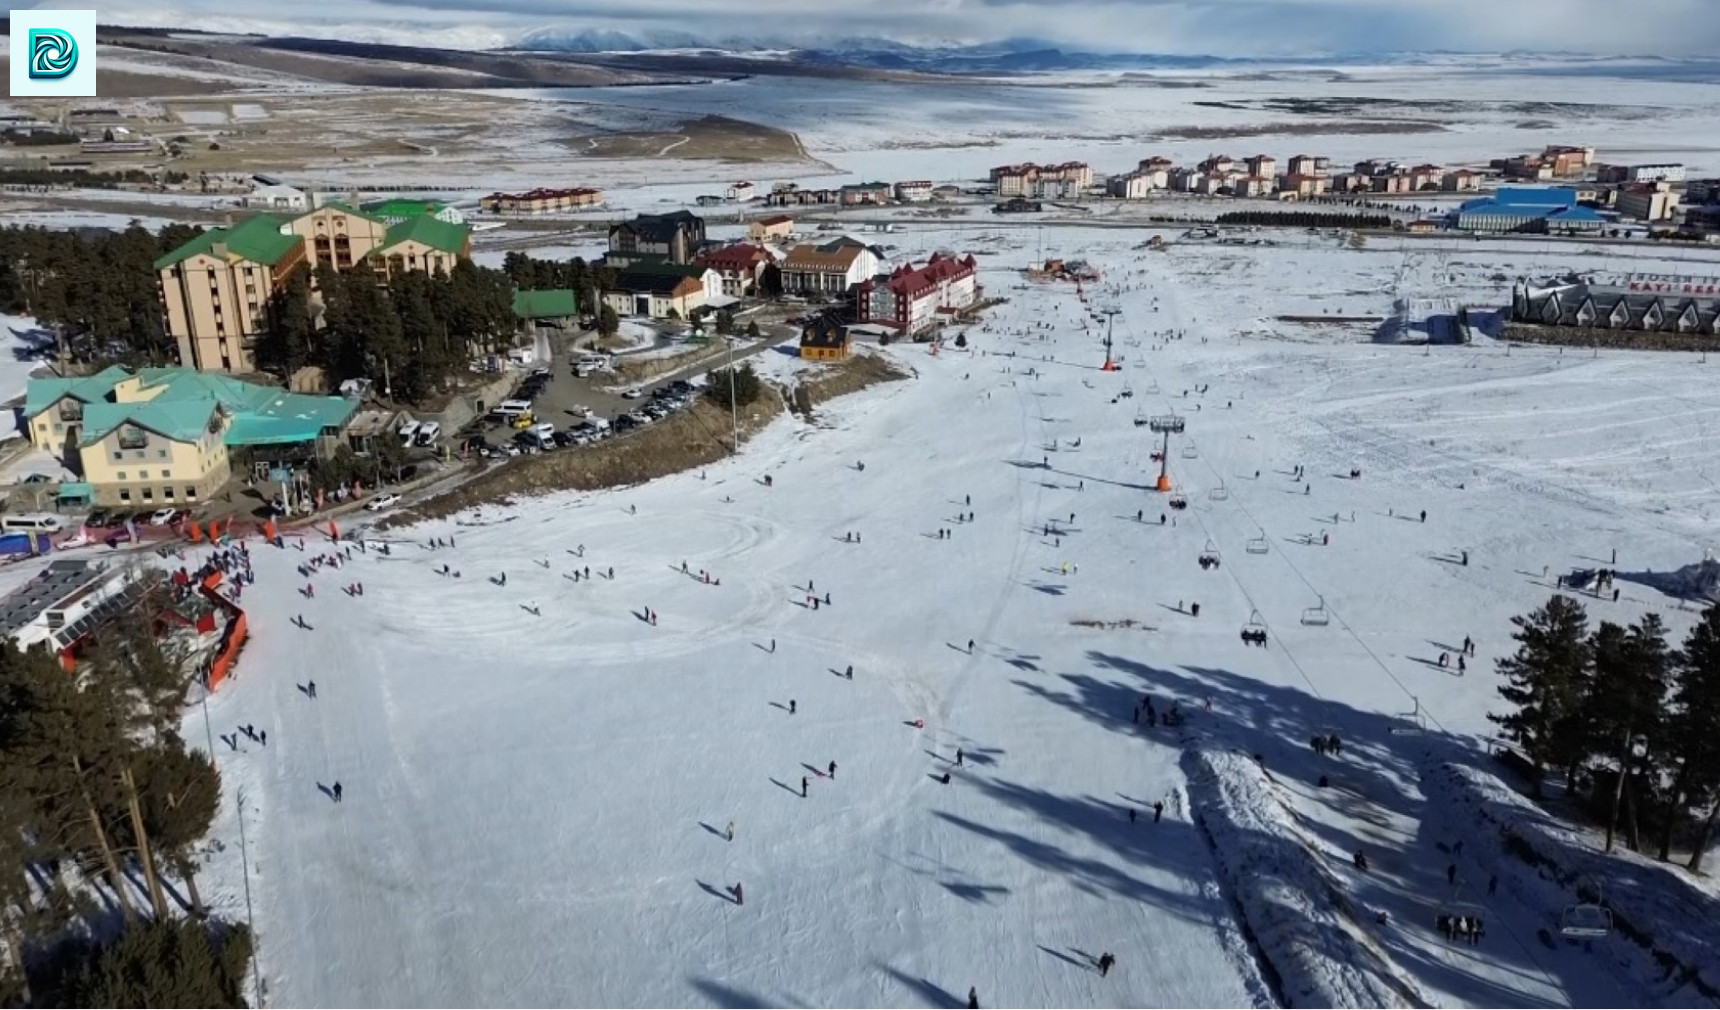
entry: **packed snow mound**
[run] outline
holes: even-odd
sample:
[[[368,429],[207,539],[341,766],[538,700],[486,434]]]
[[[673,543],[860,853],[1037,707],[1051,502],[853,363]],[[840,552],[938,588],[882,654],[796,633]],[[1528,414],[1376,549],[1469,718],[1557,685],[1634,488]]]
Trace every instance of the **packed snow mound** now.
[[[1684,566],[1674,571],[1657,573],[1652,571],[1631,573],[1619,572],[1617,577],[1626,581],[1647,585],[1675,598],[1713,601],[1720,600],[1720,561],[1706,559],[1701,562]]]
[[[1603,904],[1611,910],[1613,929],[1645,949],[1660,967],[1660,977],[1695,986],[1709,1002],[1720,1002],[1720,934],[1712,925],[1720,919],[1720,898],[1693,883],[1682,870],[1622,849],[1608,855],[1596,850],[1591,839],[1543,811],[1496,776],[1472,766],[1441,761],[1424,771],[1422,786],[1431,807],[1445,806],[1447,823],[1473,823],[1504,852],[1531,865],[1542,879],[1559,887],[1548,896],[1548,935],[1557,930],[1563,902],[1592,901],[1593,895],[1579,893],[1579,883],[1591,881],[1599,885]]]
[[[1277,975],[1281,995],[1287,1006],[1411,1007],[1428,1005],[1364,933],[1349,899],[1321,866],[1322,855],[1310,849],[1293,826],[1275,785],[1256,760],[1238,753],[1194,750],[1185,754],[1192,810],[1211,843],[1219,869],[1261,953]]]

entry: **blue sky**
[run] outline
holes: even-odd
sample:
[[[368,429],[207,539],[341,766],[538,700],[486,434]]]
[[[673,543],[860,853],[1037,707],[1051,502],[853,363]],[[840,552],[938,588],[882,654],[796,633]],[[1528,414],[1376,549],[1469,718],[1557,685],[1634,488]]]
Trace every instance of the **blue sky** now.
[[[719,37],[786,34],[811,40],[855,36],[881,36],[911,40],[979,41],[1014,36],[1044,38],[1095,50],[1240,55],[1423,50],[1508,51],[1577,51],[1603,54],[1695,56],[1720,54],[1720,0],[1164,0],[297,0],[288,4],[258,0],[109,0],[97,4],[103,22],[300,34],[479,48],[510,43],[535,30],[677,31]],[[56,0],[40,6],[87,9],[90,0]]]

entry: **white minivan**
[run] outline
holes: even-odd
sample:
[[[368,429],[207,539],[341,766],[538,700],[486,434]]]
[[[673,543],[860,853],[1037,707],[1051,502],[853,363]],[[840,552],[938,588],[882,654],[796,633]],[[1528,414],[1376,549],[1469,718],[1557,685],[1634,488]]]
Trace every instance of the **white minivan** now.
[[[440,436],[440,423],[435,421],[428,421],[420,424],[417,431],[416,440],[416,445],[420,447],[430,447],[435,445]]]
[[[402,423],[397,431],[402,447],[411,447],[420,428],[419,422],[409,420]]]
[[[19,514],[0,517],[0,531],[9,532],[38,532],[57,533],[63,528],[59,517],[49,514]]]
[[[504,400],[493,409],[492,414],[504,420],[511,421],[532,411],[532,405],[529,401],[521,400]]]

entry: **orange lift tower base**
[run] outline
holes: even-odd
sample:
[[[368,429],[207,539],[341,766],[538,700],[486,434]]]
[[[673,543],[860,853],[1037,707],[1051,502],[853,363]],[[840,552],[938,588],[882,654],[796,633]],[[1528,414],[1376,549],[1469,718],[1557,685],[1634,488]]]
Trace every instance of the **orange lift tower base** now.
[[[1154,433],[1162,435],[1163,441],[1161,456],[1161,471],[1155,488],[1162,493],[1170,493],[1173,489],[1173,484],[1168,474],[1169,438],[1171,434],[1182,434],[1185,429],[1185,420],[1182,416],[1172,414],[1150,418],[1149,423],[1150,428]]]

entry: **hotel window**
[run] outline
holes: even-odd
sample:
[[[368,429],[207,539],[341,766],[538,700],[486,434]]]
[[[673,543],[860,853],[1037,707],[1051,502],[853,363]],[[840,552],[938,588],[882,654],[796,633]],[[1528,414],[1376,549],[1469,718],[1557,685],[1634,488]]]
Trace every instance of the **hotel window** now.
[[[175,497],[174,490],[171,486],[164,486],[162,492],[164,500],[173,501]]]
[[[168,458],[168,451],[165,449],[157,449],[157,458],[162,459]]]
[[[127,475],[125,471],[120,471],[116,473],[116,480],[123,481],[127,480]]]
[[[141,499],[145,502],[153,502],[153,493],[152,488],[141,488]]]
[[[184,489],[184,498],[188,501],[194,501],[198,498],[195,486],[186,486]]]
[[[120,501],[129,503],[131,500],[131,494],[129,490],[123,488],[118,491],[118,497]]]
[[[148,435],[143,429],[134,425],[125,425],[119,429],[118,442],[121,449],[141,449],[148,445]]]
[[[165,480],[171,479],[171,475],[169,470],[163,469],[161,472],[161,478]]]
[[[145,480],[149,479],[147,470],[139,470],[139,480]]]

